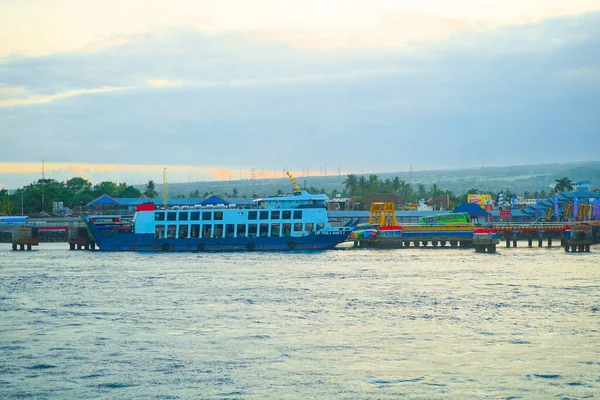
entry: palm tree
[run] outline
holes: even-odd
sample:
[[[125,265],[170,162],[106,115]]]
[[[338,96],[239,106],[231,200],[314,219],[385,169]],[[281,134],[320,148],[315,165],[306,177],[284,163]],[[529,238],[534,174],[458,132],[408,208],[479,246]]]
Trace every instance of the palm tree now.
[[[436,197],[441,195],[444,194],[444,191],[439,188],[435,182],[432,186],[431,191],[431,197]]]
[[[364,195],[368,187],[368,183],[365,177],[364,176],[360,176],[357,184],[359,191],[361,195]]]
[[[419,198],[420,199],[424,199],[426,196],[427,198],[427,192],[426,188],[424,184],[420,183],[417,187],[417,194]]]
[[[11,214],[14,208],[13,202],[10,200],[7,189],[4,189],[0,190],[0,214]]]
[[[158,197],[158,192],[156,191],[155,184],[152,180],[149,180],[146,186],[144,193],[144,195],[148,197],[149,198],[154,198]]]
[[[411,185],[402,180],[400,182],[400,187],[398,192],[400,196],[401,197],[402,197],[405,203],[407,203],[413,200],[414,196],[414,191]]]
[[[561,193],[567,191],[571,191],[573,190],[573,186],[571,185],[575,182],[573,182],[567,177],[562,177],[564,178],[556,179],[555,182],[556,182],[554,190],[555,193]]]
[[[380,182],[377,175],[373,174],[370,174],[368,180],[368,185],[369,191],[373,193],[376,192],[377,192],[378,187],[380,186]]]
[[[394,194],[398,194],[398,191],[399,193],[401,187],[405,182],[398,177],[397,176],[392,180],[391,187]]]
[[[345,180],[344,181],[345,189],[351,197],[355,194],[358,184],[358,180],[357,176],[353,174],[349,174]]]

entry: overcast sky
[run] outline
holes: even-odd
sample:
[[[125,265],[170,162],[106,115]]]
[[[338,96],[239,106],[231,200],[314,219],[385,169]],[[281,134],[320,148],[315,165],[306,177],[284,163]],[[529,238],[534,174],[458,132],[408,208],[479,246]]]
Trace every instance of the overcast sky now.
[[[16,188],[39,179],[44,159],[46,177],[62,180],[81,175],[95,182],[109,179],[137,184],[152,179],[160,183],[165,165],[171,181],[249,178],[254,167],[256,177],[280,176],[285,168],[296,174],[337,174],[446,168],[595,160],[600,160],[600,0],[564,1],[560,0],[350,1],[343,0],[297,1],[199,1],[117,0],[89,1],[0,1],[0,187]]]

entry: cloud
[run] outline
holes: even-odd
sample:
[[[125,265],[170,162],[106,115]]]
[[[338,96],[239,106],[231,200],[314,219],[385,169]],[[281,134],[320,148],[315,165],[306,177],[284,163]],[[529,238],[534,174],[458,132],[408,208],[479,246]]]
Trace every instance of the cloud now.
[[[152,86],[164,87],[167,86],[179,86],[183,84],[183,81],[179,80],[172,80],[159,78],[157,79],[149,79],[145,82]]]
[[[126,87],[100,87],[102,88],[70,90],[50,95],[35,95],[18,98],[12,98],[0,100],[0,107],[20,106],[48,103],[58,100],[65,99],[75,96],[100,93],[113,92],[118,91],[129,90],[132,88]]]
[[[600,65],[596,65],[598,66],[593,66],[581,67],[570,69],[566,71],[566,77],[587,82],[600,82]]]
[[[600,14],[594,13],[484,31],[453,34],[441,43],[432,42],[411,47],[329,51],[316,51],[271,41],[257,41],[240,34],[200,34],[193,30],[179,30],[156,34],[95,53],[54,55],[37,58],[14,58],[0,65],[4,85],[42,96],[88,88],[118,87],[131,88],[114,95],[79,96],[34,107],[0,107],[1,158],[6,161],[53,159],[75,162],[153,165],[185,165],[215,168],[214,175],[251,169],[277,171],[285,164],[292,170],[317,170],[326,163],[330,169],[379,171],[418,168],[565,161],[597,158],[600,101],[597,81],[591,79],[600,61]],[[113,177],[145,177],[145,170],[114,172]],[[570,141],[565,139],[573,131],[578,137]],[[160,167],[153,174],[163,176]]]
[[[6,96],[22,96],[26,92],[24,88],[22,87],[6,87],[0,86],[0,98],[2,98]]]
[[[66,181],[74,177],[82,177],[95,184],[106,180],[139,184],[152,180],[156,182],[162,182],[165,165],[147,164],[143,165],[121,164],[46,162],[44,166],[44,174],[47,179],[53,179],[59,181]],[[167,167],[167,173],[168,183],[207,180],[250,179],[251,170],[247,169],[216,168],[193,165],[182,165],[172,164]],[[0,188],[5,187],[16,188],[41,179],[42,173],[42,164],[29,162],[0,162]],[[282,176],[282,172],[266,171],[256,171],[254,176],[258,179]]]
[[[557,16],[573,15],[600,10],[600,3],[596,0],[567,1],[563,0],[523,0],[487,1],[482,5],[481,0],[434,0],[417,2],[405,0],[362,0],[349,2],[345,0],[307,0],[300,2],[289,0],[225,0],[221,1],[153,0],[129,0],[125,6],[118,0],[107,0],[91,3],[74,0],[39,0],[33,8],[29,2],[4,2],[0,29],[0,57],[23,55],[36,56],[69,52],[104,51],[114,46],[121,46],[132,38],[152,32],[184,28],[207,34],[222,34],[234,32],[245,36],[280,41],[312,48],[353,48],[397,46],[416,40],[441,40],[456,32],[473,29],[496,28],[514,24],[530,23]]]

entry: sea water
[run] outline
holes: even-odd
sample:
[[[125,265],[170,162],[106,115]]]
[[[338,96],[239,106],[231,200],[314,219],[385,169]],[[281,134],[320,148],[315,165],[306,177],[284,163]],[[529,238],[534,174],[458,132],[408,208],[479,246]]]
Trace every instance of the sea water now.
[[[33,251],[12,251],[9,244],[0,244],[0,398],[67,399],[105,398],[134,399],[283,399],[366,399],[397,398],[442,399],[589,398],[600,394],[600,245],[593,246],[590,253],[566,253],[559,248],[499,248],[498,254],[477,254],[471,249],[409,249],[387,250],[341,249],[317,252],[245,253],[108,253],[67,250],[67,244],[42,244]]]

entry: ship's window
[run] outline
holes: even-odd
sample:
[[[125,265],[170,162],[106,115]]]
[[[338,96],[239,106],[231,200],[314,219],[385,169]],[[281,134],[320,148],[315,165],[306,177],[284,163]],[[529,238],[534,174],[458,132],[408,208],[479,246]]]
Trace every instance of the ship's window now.
[[[251,220],[256,220],[257,218],[257,211],[249,211],[248,214],[248,219]]]
[[[198,221],[200,213],[197,211],[195,211],[190,213],[190,220],[193,221]]]
[[[188,212],[180,212],[179,215],[179,221],[187,221],[188,219]]]
[[[324,229],[325,226],[324,223],[317,223],[316,230],[319,231],[323,229]]]
[[[302,223],[294,223],[294,232],[301,232],[302,230]]]
[[[256,237],[257,233],[257,224],[249,224],[248,227],[248,236],[251,237]]]
[[[264,220],[268,219],[269,213],[268,211],[260,211],[260,218],[258,219]]]
[[[280,211],[272,211],[271,214],[271,219],[280,219]]]
[[[245,237],[246,235],[246,225],[244,224],[238,224],[237,227],[237,237]]]
[[[295,210],[293,214],[293,219],[302,219],[302,210]]]
[[[223,213],[222,211],[218,211],[214,213],[214,220],[223,220]]]
[[[179,227],[178,238],[187,238],[188,236],[188,225],[180,225]]]
[[[284,223],[283,225],[282,236],[289,236],[291,235],[291,231],[292,225],[289,223]]]
[[[155,221],[164,221],[165,217],[164,212],[155,212]],[[164,225],[163,228],[164,230]]]
[[[168,225],[167,234],[167,238],[175,238],[176,236],[176,225]]]
[[[223,224],[215,224],[214,229],[213,237],[217,238],[221,238],[223,235]]]
[[[278,223],[271,225],[271,236],[274,237],[279,237],[280,235],[280,224]]]
[[[202,212],[202,220],[206,221],[207,220],[211,220],[212,218],[212,213],[208,211],[204,211],[206,212]]]
[[[305,228],[306,231],[310,233],[311,232],[313,231],[313,225],[314,227],[313,223],[306,223]]]
[[[225,236],[228,237],[234,237],[235,229],[235,225],[233,224],[226,224],[225,229]]]
[[[200,225],[198,224],[192,224],[191,227],[190,237],[194,238],[198,238],[200,235]]]
[[[202,225],[202,237],[205,238],[209,238],[213,235],[211,235],[212,231],[212,225],[211,225],[205,224],[207,225]]]
[[[285,219],[291,219],[291,211],[283,211],[282,214],[282,218]]]
[[[165,232],[165,225],[156,225],[155,228],[155,238],[164,238]]]
[[[268,234],[269,224],[265,223],[261,223],[259,227],[259,235],[260,237],[264,237],[268,236]]]
[[[176,217],[177,213],[175,212],[168,212],[167,215],[167,220],[170,221],[176,221]]]

